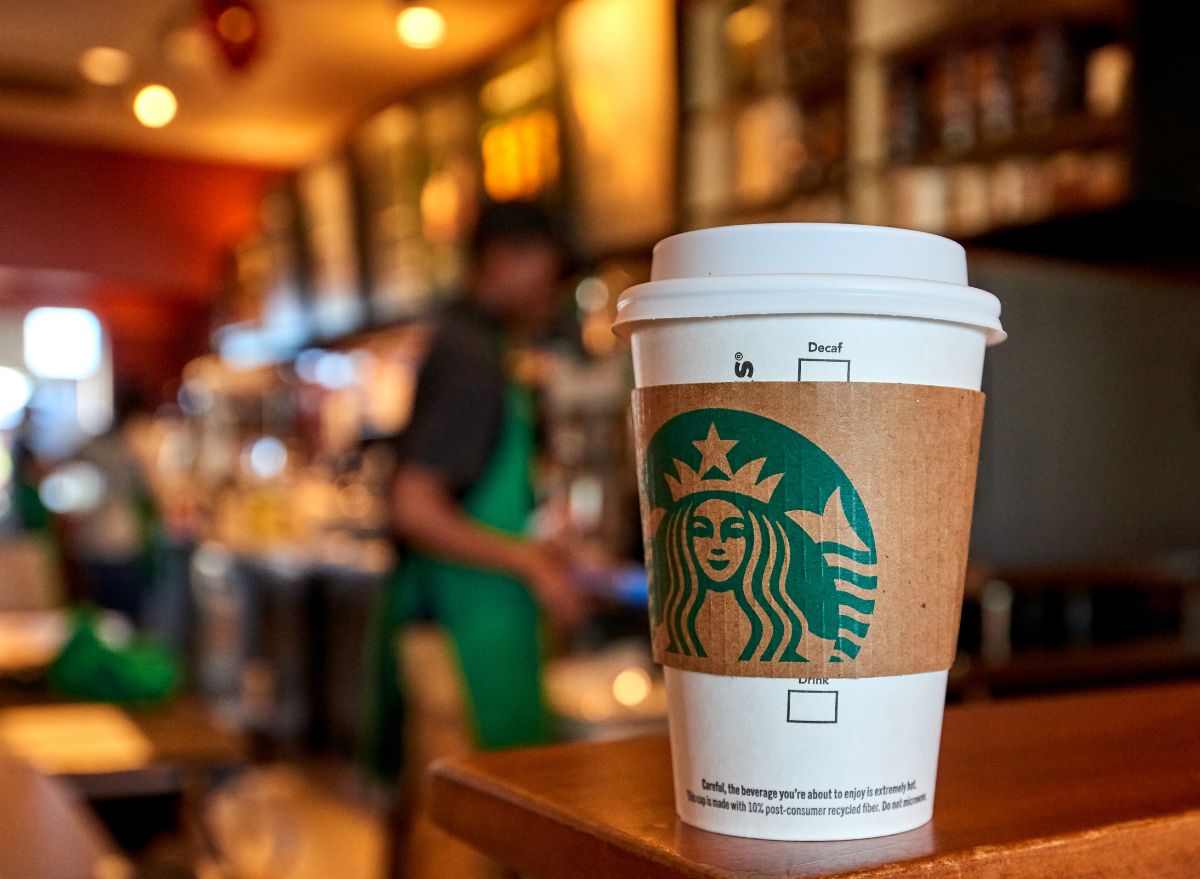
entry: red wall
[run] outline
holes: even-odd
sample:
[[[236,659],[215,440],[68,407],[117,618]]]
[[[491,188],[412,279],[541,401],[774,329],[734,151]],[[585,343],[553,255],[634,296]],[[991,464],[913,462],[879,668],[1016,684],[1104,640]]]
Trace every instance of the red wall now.
[[[254,227],[263,190],[282,173],[277,169],[238,166],[0,139],[0,266],[28,269],[57,269],[85,273],[83,282],[62,287],[35,273],[20,274],[2,291],[5,303],[17,307],[46,304],[86,306],[96,311],[112,340],[117,382],[134,382],[153,395],[174,378],[185,361],[205,349],[210,309],[218,285],[225,252]]]
[[[0,265],[81,270],[107,280],[138,283],[208,299],[218,278],[221,253],[254,225],[263,189],[280,173],[274,170],[0,140]]]

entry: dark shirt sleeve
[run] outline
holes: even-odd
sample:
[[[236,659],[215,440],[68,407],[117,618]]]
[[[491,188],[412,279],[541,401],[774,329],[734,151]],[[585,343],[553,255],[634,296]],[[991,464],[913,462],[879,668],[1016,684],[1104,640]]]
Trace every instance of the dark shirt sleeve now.
[[[503,416],[504,378],[494,340],[485,325],[465,318],[449,315],[440,323],[419,374],[410,423],[398,440],[398,458],[401,463],[413,464],[435,471],[458,497],[465,495],[482,474],[491,456],[498,438]]]

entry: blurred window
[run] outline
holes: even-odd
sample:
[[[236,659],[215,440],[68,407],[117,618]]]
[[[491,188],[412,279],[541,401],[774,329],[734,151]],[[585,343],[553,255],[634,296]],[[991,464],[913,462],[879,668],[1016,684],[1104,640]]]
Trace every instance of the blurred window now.
[[[24,323],[24,357],[27,368],[37,377],[55,379],[81,380],[89,378],[100,369],[102,358],[102,329],[94,313],[84,309],[42,307],[33,309],[26,315]]]

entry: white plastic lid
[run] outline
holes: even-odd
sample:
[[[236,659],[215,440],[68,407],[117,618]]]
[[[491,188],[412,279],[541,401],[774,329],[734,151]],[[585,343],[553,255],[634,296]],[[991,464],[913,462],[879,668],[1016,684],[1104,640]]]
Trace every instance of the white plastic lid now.
[[[624,337],[630,324],[637,321],[767,314],[866,314],[909,317],[963,323],[985,330],[992,345],[1006,338],[999,321],[1000,303],[993,295],[967,286],[966,254],[960,244],[937,235],[896,228],[841,224],[776,223],[720,227],[682,233],[659,241],[654,250],[650,282],[629,288],[620,298],[614,329]]]

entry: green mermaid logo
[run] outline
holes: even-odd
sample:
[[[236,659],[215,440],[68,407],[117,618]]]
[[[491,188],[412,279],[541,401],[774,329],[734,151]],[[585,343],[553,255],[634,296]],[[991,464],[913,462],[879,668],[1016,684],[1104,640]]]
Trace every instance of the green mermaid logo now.
[[[836,461],[803,435],[762,416],[730,409],[701,409],[673,417],[656,432],[647,449],[643,475],[651,508],[651,616],[654,629],[665,628],[666,652],[703,658],[708,655],[697,625],[701,611],[712,593],[730,593],[749,623],[750,634],[738,657],[740,661],[853,661],[869,631],[877,579],[873,573],[877,558],[872,529],[861,497]]]

